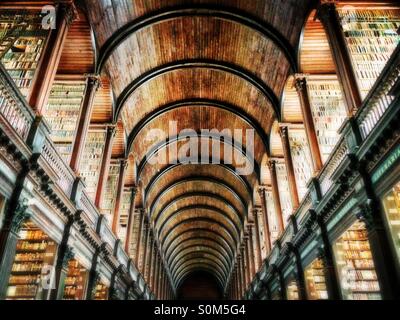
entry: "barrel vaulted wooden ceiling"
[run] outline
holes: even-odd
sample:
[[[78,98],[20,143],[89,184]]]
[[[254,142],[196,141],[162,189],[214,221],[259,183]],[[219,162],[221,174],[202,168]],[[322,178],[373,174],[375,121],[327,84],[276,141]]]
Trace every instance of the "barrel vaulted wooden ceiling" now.
[[[255,186],[259,184],[262,161],[269,152],[269,134],[274,121],[280,118],[281,97],[288,76],[297,72],[297,50],[302,30],[312,4],[310,0],[222,0],[218,1],[150,0],[86,0],[88,19],[93,30],[97,52],[97,71],[109,77],[114,97],[114,121],[121,120],[125,130],[127,154],[133,156],[136,167],[135,179],[141,190],[135,203],[145,208],[163,258],[177,287],[191,273],[198,270],[211,272],[223,289],[226,284],[242,238]],[[186,142],[168,136],[169,121],[177,121],[177,131],[188,128],[198,132],[202,129],[255,129],[254,152],[241,152],[242,157],[230,164],[159,164],[153,165],[148,159],[171,147],[179,147]],[[253,174],[239,176],[235,169],[255,159]],[[167,133],[149,142],[146,138],[151,129],[160,129]],[[210,138],[199,136],[198,144]]]

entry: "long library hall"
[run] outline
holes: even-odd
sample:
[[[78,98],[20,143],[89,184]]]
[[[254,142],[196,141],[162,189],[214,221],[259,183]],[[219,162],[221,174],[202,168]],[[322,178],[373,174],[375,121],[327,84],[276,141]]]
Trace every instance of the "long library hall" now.
[[[387,300],[400,298],[400,1],[300,0],[47,0],[1,0],[0,13],[0,300]]]

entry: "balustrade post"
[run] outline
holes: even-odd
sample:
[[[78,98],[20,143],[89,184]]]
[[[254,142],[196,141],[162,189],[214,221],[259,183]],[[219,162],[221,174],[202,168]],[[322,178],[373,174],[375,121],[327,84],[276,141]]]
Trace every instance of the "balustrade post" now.
[[[313,173],[315,174],[319,172],[323,166],[321,154],[318,141],[312,113],[311,105],[307,83],[307,81],[304,75],[297,75],[295,81],[295,86],[299,97],[300,103],[307,139],[310,149],[311,157],[313,164]]]
[[[336,6],[332,1],[326,0],[321,0],[321,3],[318,8],[317,13],[317,17],[322,23],[328,38],[330,47],[341,87],[342,87],[344,99],[346,103],[347,109],[349,115],[353,114],[361,105],[362,101],[356,77],[352,65],[351,57],[347,48],[346,41],[344,37],[343,31],[336,8]]]

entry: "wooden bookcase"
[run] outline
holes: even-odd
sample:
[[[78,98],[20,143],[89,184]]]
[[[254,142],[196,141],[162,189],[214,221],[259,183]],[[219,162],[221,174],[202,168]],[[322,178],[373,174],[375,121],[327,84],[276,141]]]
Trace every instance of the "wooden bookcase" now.
[[[289,140],[293,162],[294,170],[299,198],[300,200],[304,197],[308,190],[307,184],[312,176],[312,169],[313,165],[312,161],[309,147],[306,134],[305,129],[300,127],[298,128],[294,128],[290,127],[288,133],[289,131]]]
[[[286,290],[287,298],[287,300],[299,300],[299,292],[297,282],[294,280],[292,280],[288,282]]]
[[[94,300],[107,300],[108,298],[108,290],[107,286],[106,286],[100,282],[98,282],[95,289]]]
[[[118,161],[112,161],[110,165],[109,172],[106,185],[103,196],[101,206],[101,212],[105,217],[107,221],[110,226],[112,225],[114,211],[115,205],[115,201],[117,192],[117,188],[119,175],[120,166]]]
[[[400,41],[400,36],[396,33],[400,25],[400,8],[383,8],[339,7],[338,10],[343,30],[347,45],[352,61],[362,98],[365,98],[377,79],[389,58]]]
[[[86,141],[82,157],[80,164],[80,173],[83,180],[86,185],[86,190],[90,198],[94,201],[96,195],[97,185],[98,182],[101,164],[105,144],[106,134],[106,128],[90,128],[88,132]]]
[[[41,277],[43,269],[46,265],[53,266],[57,248],[57,244],[48,237],[43,231],[39,229],[32,223],[28,221],[19,233],[20,238],[17,243],[16,252],[7,290],[7,300],[37,300],[44,299],[43,294],[43,289],[41,285]]]
[[[84,269],[78,261],[73,259],[68,262],[68,271],[67,276],[65,280],[64,293],[63,300],[82,300],[85,298],[85,294],[87,286],[88,273],[86,269]]]
[[[284,225],[285,229],[287,225],[287,221],[291,214],[292,214],[293,208],[291,201],[289,185],[286,167],[285,163],[283,161],[281,162],[277,162],[276,165],[276,171],[278,183],[278,187],[281,204]]]
[[[387,220],[388,227],[394,246],[397,258],[400,262],[400,182],[393,186],[391,190],[384,195],[383,199],[383,203],[386,216]]]
[[[322,260],[317,258],[310,265],[306,267],[304,272],[305,274],[305,280],[307,296],[307,300],[323,300],[328,299],[328,295],[325,276],[323,264]]]
[[[347,113],[342,94],[342,91],[336,75],[330,75],[326,76],[308,76],[307,83],[310,100],[311,108],[322,160],[325,164],[336,144],[340,136],[338,132],[339,129],[347,118]]]
[[[51,137],[59,153],[65,161],[67,163],[69,163],[77,125],[85,89],[85,81],[78,81],[56,80],[53,85],[44,115],[51,128]]]
[[[40,12],[23,14],[19,12],[5,10],[0,15],[0,58],[2,63],[8,71],[10,75],[25,97],[28,95],[46,42],[46,39],[49,33],[48,30],[44,30],[41,25],[42,19]]]
[[[356,222],[335,242],[333,246],[338,273],[341,285],[343,299],[350,300],[374,300],[381,299],[380,287],[378,281],[367,235],[367,231],[363,222]]]
[[[118,238],[124,243],[127,236],[127,230],[129,215],[130,209],[131,203],[130,205],[131,197],[131,192],[129,191],[124,191],[122,197],[122,199],[120,207],[120,218],[118,232]]]

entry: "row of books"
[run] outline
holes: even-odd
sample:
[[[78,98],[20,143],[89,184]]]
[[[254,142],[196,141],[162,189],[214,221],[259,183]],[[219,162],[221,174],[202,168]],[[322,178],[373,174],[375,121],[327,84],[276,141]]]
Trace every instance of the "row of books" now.
[[[400,10],[378,10],[368,9],[350,10],[345,8],[338,11],[344,32],[345,39],[350,53],[360,90],[361,96],[364,98],[369,92],[395,48],[400,41],[400,36],[396,33],[400,25]]]
[[[347,117],[347,114],[342,95],[341,87],[337,79],[326,81],[308,81],[308,87],[313,117],[322,159],[325,162],[335,146],[339,137],[338,130],[341,126]]]
[[[89,130],[81,162],[80,172],[83,179],[86,185],[86,190],[88,194],[94,202],[96,192],[100,169],[103,151],[104,149],[106,134],[105,130],[103,131],[95,131]]]
[[[284,227],[286,227],[287,221],[291,214],[292,214],[293,208],[290,195],[289,185],[286,167],[285,163],[276,163],[276,169],[278,184],[279,195],[281,204],[283,219],[284,223]]]
[[[334,250],[342,288],[343,296],[348,299],[356,299],[356,294],[363,293],[365,298],[378,298],[377,294],[379,294],[380,289],[370,248],[368,241],[367,233],[364,222],[356,222],[334,243]],[[368,296],[371,292],[375,296]]]
[[[319,259],[315,259],[305,270],[305,279],[308,299],[313,300],[317,300],[328,299],[328,294],[326,285],[326,281],[323,266],[323,262]]]
[[[310,151],[306,134],[304,129],[300,129],[292,130],[289,127],[289,139],[294,169],[299,198],[302,199],[308,191],[307,184],[312,175],[312,161]]]

